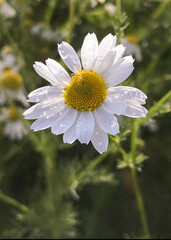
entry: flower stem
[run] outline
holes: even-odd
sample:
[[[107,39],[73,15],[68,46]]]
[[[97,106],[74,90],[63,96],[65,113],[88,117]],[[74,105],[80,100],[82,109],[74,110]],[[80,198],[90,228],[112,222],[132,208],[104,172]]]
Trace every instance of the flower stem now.
[[[68,19],[69,25],[69,30],[68,35],[66,41],[67,43],[71,43],[72,33],[74,28],[75,22],[75,12],[76,0],[70,0],[69,15],[69,21]]]
[[[121,21],[122,17],[121,12],[121,0],[116,0],[117,14],[119,20]]]
[[[132,179],[133,181],[135,194],[139,210],[140,214],[141,221],[143,229],[144,235],[144,239],[150,239],[150,235],[149,231],[148,226],[145,209],[143,200],[141,192],[138,181],[137,174],[135,166],[131,168]],[[136,141],[138,130],[138,126],[136,121],[134,120],[132,120],[132,126],[131,143],[131,153],[133,162],[133,166],[135,161],[134,162],[136,151]]]
[[[29,208],[24,205],[20,203],[14,199],[6,195],[1,192],[0,193],[0,200],[8,204],[12,205],[12,206],[17,208],[21,211],[25,213],[27,213],[29,210]]]
[[[48,7],[47,5],[47,10],[45,14],[45,22],[50,23],[54,10],[57,4],[58,0],[51,0],[49,3]]]
[[[54,180],[55,176],[55,165],[54,161],[53,156],[49,156],[45,154],[44,153],[45,166],[46,178],[48,190],[48,191],[51,195],[53,192],[53,187],[55,179]]]
[[[119,26],[118,25],[117,38],[119,45],[121,42],[121,34],[122,36],[121,29],[122,16],[121,9],[121,0],[116,0],[116,10],[117,8],[116,12]]]

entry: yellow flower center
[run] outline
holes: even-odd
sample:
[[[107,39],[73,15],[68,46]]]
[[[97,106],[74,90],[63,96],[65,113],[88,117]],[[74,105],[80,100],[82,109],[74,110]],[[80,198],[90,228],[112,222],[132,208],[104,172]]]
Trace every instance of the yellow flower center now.
[[[133,35],[127,35],[127,40],[132,43],[135,44],[139,43],[138,42],[138,39]]]
[[[71,108],[77,109],[79,111],[93,111],[102,105],[102,104],[104,100],[107,96],[107,88],[104,81],[103,77],[100,76],[95,72],[91,70],[89,71],[83,69],[83,70],[74,75],[71,80],[71,83],[65,87],[64,99],[66,104]]]
[[[5,69],[4,70],[4,71],[0,79],[0,81],[3,85],[5,87],[11,90],[15,90],[21,87],[23,82],[22,76],[19,74],[7,68]]]
[[[4,0],[0,0],[0,4],[4,2]]]
[[[10,120],[14,121],[18,119],[19,117],[17,110],[13,107],[10,107],[9,110],[9,116]]]

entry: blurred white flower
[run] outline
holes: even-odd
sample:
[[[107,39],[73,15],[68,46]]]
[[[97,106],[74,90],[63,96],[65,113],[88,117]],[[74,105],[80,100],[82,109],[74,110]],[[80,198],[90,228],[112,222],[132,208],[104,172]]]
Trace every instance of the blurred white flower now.
[[[1,111],[0,122],[5,124],[4,125],[3,131],[4,135],[8,137],[12,140],[21,140],[27,133],[25,127],[22,122],[19,118],[19,114],[17,109],[13,107],[9,107],[11,108],[4,108],[2,112]]]
[[[90,3],[92,8],[97,7],[95,6],[99,3],[104,4],[106,0],[90,0]]]
[[[126,45],[125,55],[133,55],[137,61],[141,61],[142,60],[142,56],[141,49],[138,43],[138,41],[136,37],[132,35],[129,35],[125,37],[121,40],[121,42],[125,47]]]
[[[143,122],[143,126],[147,127],[149,130],[149,131],[153,133],[158,131],[159,130],[159,126],[157,122],[155,120],[151,119],[147,120],[144,124]]]
[[[2,0],[0,2],[0,14],[6,18],[12,18],[16,16],[16,12],[14,8],[9,5],[6,1],[2,1]]]
[[[10,52],[10,48],[9,51],[7,48],[9,47],[7,47],[3,49],[0,55],[1,56],[0,61],[0,76],[2,75],[3,71],[3,70],[8,68],[14,71],[18,72],[19,69],[16,63],[16,59],[14,55]]]
[[[74,73],[70,76],[62,66],[54,60],[50,59],[46,60],[46,65],[40,62],[34,64],[35,69],[38,74],[52,84],[52,86],[42,87],[34,91],[29,94],[29,102],[36,102],[37,104],[28,109],[24,114],[26,119],[37,119],[30,127],[35,131],[42,130],[51,127],[51,132],[56,135],[63,134],[63,142],[72,144],[77,139],[82,143],[88,144],[91,141],[96,150],[101,153],[107,150],[108,144],[108,133],[115,136],[119,131],[119,125],[114,115],[123,115],[137,118],[146,116],[147,110],[141,105],[145,104],[146,96],[142,91],[132,87],[121,86],[115,87],[127,79],[134,69],[133,64],[134,60],[131,56],[123,57],[125,48],[121,45],[116,46],[116,36],[109,34],[103,39],[99,45],[95,33],[86,35],[81,50],[81,56],[82,66],[79,58],[72,46],[65,42],[58,45],[58,50],[62,59],[69,69]]]
[[[4,104],[7,100],[7,97],[11,98],[13,100],[17,100],[21,102],[25,107],[29,107],[29,103],[27,102],[25,89],[24,89],[22,76],[18,73],[17,74],[18,68],[18,67],[16,64],[16,60],[13,54],[7,52],[7,54],[5,51],[1,53],[0,68],[0,104]]]
[[[50,28],[51,27],[43,23],[38,23],[34,25],[31,29],[31,34],[34,35],[38,35],[43,39],[47,41],[56,41],[57,38],[60,42],[61,41],[65,38],[66,38],[67,34],[67,32],[58,33],[54,31]]]
[[[5,126],[4,129],[4,134],[12,140],[21,140],[27,133],[27,132],[22,122],[20,121],[22,120],[18,120],[14,121],[8,121]]]
[[[104,6],[104,7],[106,11],[109,15],[110,16],[114,16],[116,13],[116,6],[114,4],[110,3],[106,3]]]

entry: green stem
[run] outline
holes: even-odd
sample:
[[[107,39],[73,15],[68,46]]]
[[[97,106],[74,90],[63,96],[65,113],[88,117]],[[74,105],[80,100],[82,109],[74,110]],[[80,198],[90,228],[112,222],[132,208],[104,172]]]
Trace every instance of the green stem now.
[[[144,239],[150,239],[150,234],[149,232],[147,220],[145,210],[144,204],[141,192],[138,181],[137,174],[135,166],[131,168],[132,179],[133,181],[135,194],[139,210],[140,214],[141,221],[143,229],[144,235]],[[132,120],[132,126],[131,143],[131,153],[133,161],[133,165],[134,165],[136,152],[136,141],[138,130],[138,125],[136,121],[137,120]]]
[[[53,187],[55,179],[55,164],[52,154],[50,157],[48,154],[44,154],[45,165],[45,169],[47,184],[48,190],[50,194],[53,194]]]
[[[49,25],[50,22],[55,8],[58,0],[51,0],[48,7],[47,6],[47,10],[45,16],[45,23],[46,21]]]
[[[119,20],[121,21],[122,18],[121,13],[121,0],[116,0],[117,14]]]
[[[29,210],[30,212],[29,208],[24,205],[20,203],[14,199],[6,195],[1,192],[0,193],[0,200],[8,204],[12,205],[12,206],[17,208],[21,211],[25,213],[27,213]]]
[[[76,0],[70,0],[69,16],[69,21],[68,19],[69,25],[69,30],[68,35],[66,41],[67,43],[71,43],[72,33],[74,28],[75,22],[75,14]]]
[[[118,150],[122,155],[124,160],[127,156],[127,153],[126,152],[119,144],[115,139],[115,137],[113,137],[113,136],[109,134],[109,139],[114,143],[117,145],[118,145]]]
[[[139,208],[141,221],[144,233],[144,239],[150,239],[150,236],[147,222],[146,215],[145,211],[144,204],[142,196],[138,182],[137,173],[135,168],[131,168],[131,172],[134,186],[134,189],[136,197],[137,203]]]
[[[117,11],[116,9],[117,12],[116,12],[118,20],[118,21],[120,25],[118,30],[119,30],[117,35],[118,43],[119,45],[121,42],[121,34],[120,29],[122,20],[121,5],[121,0],[116,0],[116,7]]]

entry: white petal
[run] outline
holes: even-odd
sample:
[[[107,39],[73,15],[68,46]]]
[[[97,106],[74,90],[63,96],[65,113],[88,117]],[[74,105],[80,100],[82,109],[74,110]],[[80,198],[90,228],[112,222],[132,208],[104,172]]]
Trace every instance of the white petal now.
[[[99,67],[99,66],[103,61],[106,56],[111,50],[112,49],[115,47],[117,38],[111,34],[108,34],[107,36],[103,38],[99,45],[98,49],[98,53],[94,69],[94,71],[98,71]]]
[[[94,113],[95,118],[98,124],[102,130],[112,135],[117,135],[115,134],[119,133],[119,125],[117,121],[117,120],[113,114],[107,112],[102,108],[104,107],[99,107]]]
[[[76,118],[77,114],[77,110],[68,108],[67,106],[65,109],[57,120],[53,125],[51,131],[54,134],[59,135],[63,133],[69,129],[73,124]]]
[[[66,71],[59,63],[52,59],[48,59],[47,58],[46,63],[49,69],[58,81],[60,83],[61,87],[65,87],[65,85],[66,85],[71,81],[71,77],[69,75]]]
[[[76,72],[81,71],[82,67],[81,69],[81,64],[79,58],[77,54],[70,44],[69,44],[65,42],[60,43],[62,44],[58,44],[58,50],[61,57],[63,61],[67,66],[73,73],[78,73]]]
[[[126,106],[126,102],[123,101],[118,99],[113,98],[109,96],[104,100],[102,107],[103,106],[104,109],[108,112],[114,114],[120,115],[124,113],[126,109],[127,105]]]
[[[88,33],[85,38],[81,49],[81,57],[83,68],[87,70],[91,70],[95,59],[96,59],[98,50],[98,41],[96,36],[95,33],[89,34],[91,33]]]
[[[110,87],[115,86],[119,84],[129,77],[129,76],[132,72],[134,68],[133,65],[134,59],[130,56],[126,56],[128,57],[124,57],[119,65],[117,63],[116,65],[114,64],[109,71],[105,73],[105,76],[102,76],[105,78],[105,82],[108,87]]]
[[[137,104],[133,101],[128,100],[127,103],[127,107],[124,113],[122,114],[129,117],[137,118],[141,118],[139,117],[145,118],[148,111],[145,109],[147,108],[145,108],[139,104]]]
[[[25,117],[25,119],[36,119],[38,118],[47,117],[60,111],[63,109],[64,109],[65,105],[64,101],[60,100],[62,101],[49,102],[45,103],[39,103],[33,106],[24,112],[23,114]]]
[[[37,89],[33,91],[28,95],[29,99],[29,100],[27,101],[32,102],[49,101],[50,100],[57,97],[58,96],[62,93],[62,90],[56,87],[52,86],[44,86],[46,87],[42,87]]]
[[[113,64],[116,64],[123,56],[126,48],[121,44],[119,45],[117,45],[113,50],[115,54],[115,56]]]
[[[93,112],[87,111],[89,112],[83,112],[81,113],[77,123],[76,130],[77,137],[80,142],[80,143],[84,143],[88,144],[91,139],[94,129],[94,117],[92,113]]]
[[[145,99],[146,101],[147,97],[142,91],[138,89],[133,87],[122,86],[118,86],[116,87],[112,87],[108,89],[108,95],[109,97],[124,101],[130,100],[134,101],[140,104],[145,104]]]
[[[110,70],[108,70],[111,66],[114,61],[115,53],[112,51],[110,51],[103,59],[103,60],[99,62],[99,67],[96,63],[96,66],[92,69],[95,71],[101,76],[103,77],[105,74],[107,70],[107,72]]]
[[[49,127],[53,127],[52,126],[57,119],[59,118],[60,114],[61,113],[56,113],[58,114],[55,114],[49,117],[45,117],[38,119],[32,124],[30,128],[35,131],[37,131],[49,128]]]
[[[59,86],[57,85],[59,84],[57,80],[49,69],[46,65],[40,62],[35,62],[35,64],[33,66],[36,72],[42,77],[53,85],[55,86]]]
[[[71,127],[66,131],[64,133],[63,138],[63,142],[66,143],[72,144],[77,138],[76,131],[76,127],[78,119],[80,115],[79,111],[77,114],[77,117],[75,121]]]
[[[101,154],[106,151],[107,151],[108,145],[108,134],[101,129],[96,122],[95,125],[94,132],[92,136],[91,141],[95,149]]]

